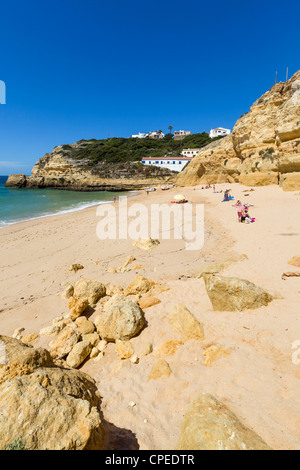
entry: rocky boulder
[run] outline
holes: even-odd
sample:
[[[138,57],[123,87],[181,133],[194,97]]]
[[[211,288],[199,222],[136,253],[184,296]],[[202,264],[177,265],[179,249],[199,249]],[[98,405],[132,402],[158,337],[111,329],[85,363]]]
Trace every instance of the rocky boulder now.
[[[208,394],[202,394],[192,402],[192,404],[186,410],[182,424],[179,441],[175,450],[272,450],[269,446],[254,432],[241,423],[239,420],[226,406],[219,402],[212,396]]]
[[[137,302],[128,299],[125,295],[119,294],[115,294],[104,306],[101,314],[95,318],[94,323],[101,338],[107,341],[114,341],[119,340],[126,341],[137,335],[141,331],[144,326],[145,322],[144,314]]]
[[[256,309],[269,304],[274,298],[267,292],[249,281],[233,277],[224,277],[216,275],[203,274],[203,277],[208,295],[215,311],[243,311],[249,309]]]

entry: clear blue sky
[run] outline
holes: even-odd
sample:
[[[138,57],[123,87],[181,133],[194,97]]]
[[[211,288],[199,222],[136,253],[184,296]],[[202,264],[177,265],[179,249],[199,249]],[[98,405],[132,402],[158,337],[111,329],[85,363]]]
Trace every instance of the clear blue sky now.
[[[127,137],[134,133],[158,129],[167,132],[170,124],[177,130],[183,129],[199,132],[218,126],[232,128],[237,119],[248,110],[251,104],[274,84],[276,70],[280,81],[285,81],[287,65],[291,75],[300,69],[299,41],[300,0],[290,0],[286,3],[276,0],[243,2],[235,0],[206,2],[195,0],[178,1],[106,0],[15,1],[1,2],[0,51],[0,79],[7,84],[7,105],[0,105],[0,174],[23,172],[29,174],[34,163],[56,145],[71,143],[81,139],[121,136]]]

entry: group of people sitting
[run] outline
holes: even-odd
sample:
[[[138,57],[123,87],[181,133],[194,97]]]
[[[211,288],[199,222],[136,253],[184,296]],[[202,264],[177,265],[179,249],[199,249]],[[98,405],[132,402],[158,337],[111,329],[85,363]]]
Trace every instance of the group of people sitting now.
[[[251,223],[255,222],[255,218],[252,218],[249,213],[249,204],[242,204],[242,203],[239,199],[236,204],[232,207],[236,207],[238,210],[238,218],[239,222],[244,223]]]

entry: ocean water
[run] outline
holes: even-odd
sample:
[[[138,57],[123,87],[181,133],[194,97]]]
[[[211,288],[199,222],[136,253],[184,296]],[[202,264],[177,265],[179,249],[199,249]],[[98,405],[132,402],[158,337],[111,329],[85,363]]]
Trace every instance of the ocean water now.
[[[95,205],[111,202],[122,194],[124,197],[125,193],[100,191],[90,192],[69,191],[49,189],[31,189],[5,188],[5,183],[8,176],[0,176],[0,228],[15,223],[23,221],[61,213],[71,212]]]

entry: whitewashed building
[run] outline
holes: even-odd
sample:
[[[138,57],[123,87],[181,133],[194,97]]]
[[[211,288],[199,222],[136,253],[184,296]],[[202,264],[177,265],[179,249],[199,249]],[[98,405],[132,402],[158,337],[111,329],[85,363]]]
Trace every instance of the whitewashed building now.
[[[145,133],[139,133],[135,135],[131,135],[131,138],[137,138],[141,139],[146,138],[147,134]]]
[[[218,128],[210,130],[209,137],[212,138],[223,136],[229,135],[231,132],[231,130],[230,129],[226,129],[221,127],[218,127]]]
[[[164,138],[165,134],[161,131],[152,131],[154,132],[150,132],[145,136],[152,139],[159,139]]]
[[[180,172],[193,157],[179,156],[174,157],[170,156],[165,156],[160,158],[156,158],[148,157],[143,159],[142,162],[145,165],[150,166],[148,165],[155,166],[162,168],[166,168],[169,169],[173,171]]]
[[[181,130],[179,131],[174,131],[174,140],[181,140],[185,138],[187,136],[191,135],[191,131],[187,131]]]
[[[181,155],[185,156],[186,157],[193,157],[202,149],[198,148],[193,148],[195,149],[183,149],[181,153]]]
[[[158,139],[164,138],[165,134],[161,131],[151,131],[153,132],[143,133],[139,133],[135,135],[131,135],[131,138],[137,138],[141,139],[145,138]]]

